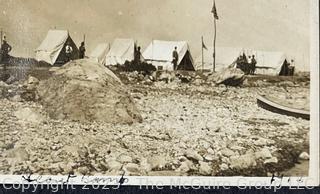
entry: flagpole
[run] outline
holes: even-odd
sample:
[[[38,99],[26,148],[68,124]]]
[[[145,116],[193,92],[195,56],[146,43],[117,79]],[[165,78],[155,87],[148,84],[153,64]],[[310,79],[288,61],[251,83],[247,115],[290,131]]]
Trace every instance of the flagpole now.
[[[213,0],[213,7],[211,12],[212,12],[214,20],[214,31],[213,46],[213,72],[215,72],[216,62],[216,32],[217,34],[216,29],[216,21],[218,18],[216,7],[215,2],[215,0]]]
[[[204,50],[203,46],[204,48],[203,43],[204,43],[203,40],[203,36],[201,37],[201,41],[202,55],[202,72],[204,69],[204,55],[203,50],[204,52],[203,48]]]
[[[214,16],[214,33],[213,48],[213,72],[215,72],[216,62],[216,19]]]

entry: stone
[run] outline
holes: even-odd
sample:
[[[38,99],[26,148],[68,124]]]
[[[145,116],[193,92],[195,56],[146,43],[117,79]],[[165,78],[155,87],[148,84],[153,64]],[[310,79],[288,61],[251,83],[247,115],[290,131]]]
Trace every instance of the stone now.
[[[272,158],[272,155],[270,151],[268,150],[270,149],[264,148],[258,152],[255,153],[255,158],[258,159],[267,159]]]
[[[212,148],[208,148],[207,151],[208,153],[214,155],[215,153],[213,149]]]
[[[304,160],[309,160],[309,158],[310,158],[308,153],[307,152],[303,152],[299,155],[299,159]]]
[[[229,169],[229,167],[226,163],[222,163],[219,167],[221,171],[224,171]]]
[[[181,162],[181,164],[177,170],[178,171],[182,172],[186,172],[190,171],[190,166],[189,168],[190,164],[186,161],[185,162]]]
[[[258,140],[254,141],[254,145],[259,146],[264,146],[268,144],[268,140],[264,138],[259,138]]]
[[[230,168],[235,169],[246,169],[250,167],[256,166],[256,163],[254,155],[250,154],[244,154],[246,155],[236,156],[231,156],[230,159]]]
[[[39,82],[40,81],[36,78],[32,76],[29,76],[27,82],[27,84],[32,84],[37,85]]]
[[[166,161],[166,157],[164,156],[156,156],[154,157],[148,158],[148,164],[150,164],[151,169],[154,170],[160,170],[164,168],[165,168],[167,162]]]
[[[184,154],[187,158],[195,161],[203,161],[203,157],[199,154],[193,150],[189,150],[191,149],[187,150]]]
[[[213,75],[216,76],[215,81],[218,84],[223,84],[229,86],[238,86],[242,84],[245,79],[245,74],[239,69],[231,67],[230,67],[221,71],[218,75]]]
[[[201,175],[205,175],[206,176],[211,175],[212,171],[212,169],[208,163],[204,162],[201,162],[200,160],[199,165],[200,165],[199,168],[199,172]]]
[[[215,160],[215,157],[214,156],[210,154],[206,154],[204,157],[205,160],[207,161],[211,161]]]
[[[138,164],[133,163],[130,163],[126,164],[124,168],[128,171],[132,173],[138,173],[140,171],[139,166]]]
[[[272,157],[270,158],[265,160],[264,163],[265,164],[276,163],[274,164],[278,163],[278,159],[276,157]]]
[[[141,170],[147,173],[151,171],[152,169],[152,168],[147,159],[146,158],[142,158],[141,160],[140,158],[140,166]]]
[[[111,171],[117,171],[121,169],[122,168],[122,164],[120,162],[113,160],[107,162],[107,166],[110,172]]]
[[[235,152],[227,148],[226,148],[222,150],[221,149],[221,154],[224,156],[229,157],[235,155]]]
[[[83,166],[84,167],[80,167],[77,169],[80,174],[84,175],[88,174],[89,170],[87,167]]]
[[[132,157],[131,157],[127,155],[121,154],[121,155],[117,157],[117,161],[121,163],[131,163],[133,161]]]

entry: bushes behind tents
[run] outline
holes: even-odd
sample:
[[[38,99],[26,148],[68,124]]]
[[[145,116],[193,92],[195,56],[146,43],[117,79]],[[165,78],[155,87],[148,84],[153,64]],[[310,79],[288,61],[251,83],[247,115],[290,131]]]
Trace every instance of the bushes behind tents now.
[[[150,64],[143,62],[138,63],[133,61],[131,62],[127,61],[123,64],[125,65],[117,65],[114,67],[118,70],[116,71],[131,72],[137,71],[138,72],[143,72],[147,74],[151,74],[152,72],[157,70],[156,67],[151,64]]]

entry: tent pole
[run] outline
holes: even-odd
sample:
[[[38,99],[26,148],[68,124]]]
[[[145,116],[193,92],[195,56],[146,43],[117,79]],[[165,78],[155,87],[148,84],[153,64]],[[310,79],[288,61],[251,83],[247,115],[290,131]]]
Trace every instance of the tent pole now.
[[[204,50],[203,45],[203,35],[201,38],[201,46],[202,50],[201,48],[202,54],[202,73],[204,69],[204,57],[203,48]]]

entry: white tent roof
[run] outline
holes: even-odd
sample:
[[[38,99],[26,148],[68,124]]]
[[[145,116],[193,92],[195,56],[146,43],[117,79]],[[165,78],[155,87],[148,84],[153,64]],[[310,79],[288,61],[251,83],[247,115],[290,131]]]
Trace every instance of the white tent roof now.
[[[126,60],[127,61],[131,61],[134,60],[134,51],[135,43],[133,39],[115,39],[106,57],[106,65],[111,65],[124,64]]]
[[[243,53],[243,49],[239,48],[225,47],[216,47],[216,65],[215,69],[216,71],[220,71],[229,66],[233,64],[239,56]],[[212,70],[213,68],[213,47],[206,47],[209,49],[204,49],[203,56],[204,54],[204,65],[203,69],[206,70]],[[196,60],[196,70],[202,70],[202,56],[200,53],[200,55]]]
[[[98,44],[96,48],[90,53],[89,58],[96,62],[100,63],[104,65],[106,61],[105,62],[107,54],[109,50],[109,44],[107,43],[101,43],[99,44]]]
[[[283,64],[286,59],[286,55],[284,53],[280,52],[259,51],[258,51],[256,51],[253,53],[255,56],[255,58],[257,62],[256,67],[256,72],[257,74],[274,75],[279,75],[280,72]]]
[[[49,30],[46,37],[45,38],[41,44],[36,50],[36,59],[39,61],[44,61],[52,65],[54,64],[60,53],[63,48],[64,45],[69,36],[68,31],[62,30]]]
[[[173,53],[175,47],[177,47],[177,50],[179,57],[178,63],[179,65],[184,56],[189,50],[189,47],[186,41],[169,41],[153,40],[151,43],[143,53],[143,56],[146,61],[151,61],[154,66],[159,67],[157,66],[162,66],[164,70],[173,70],[172,59],[172,51]],[[192,57],[191,60],[192,62]]]

